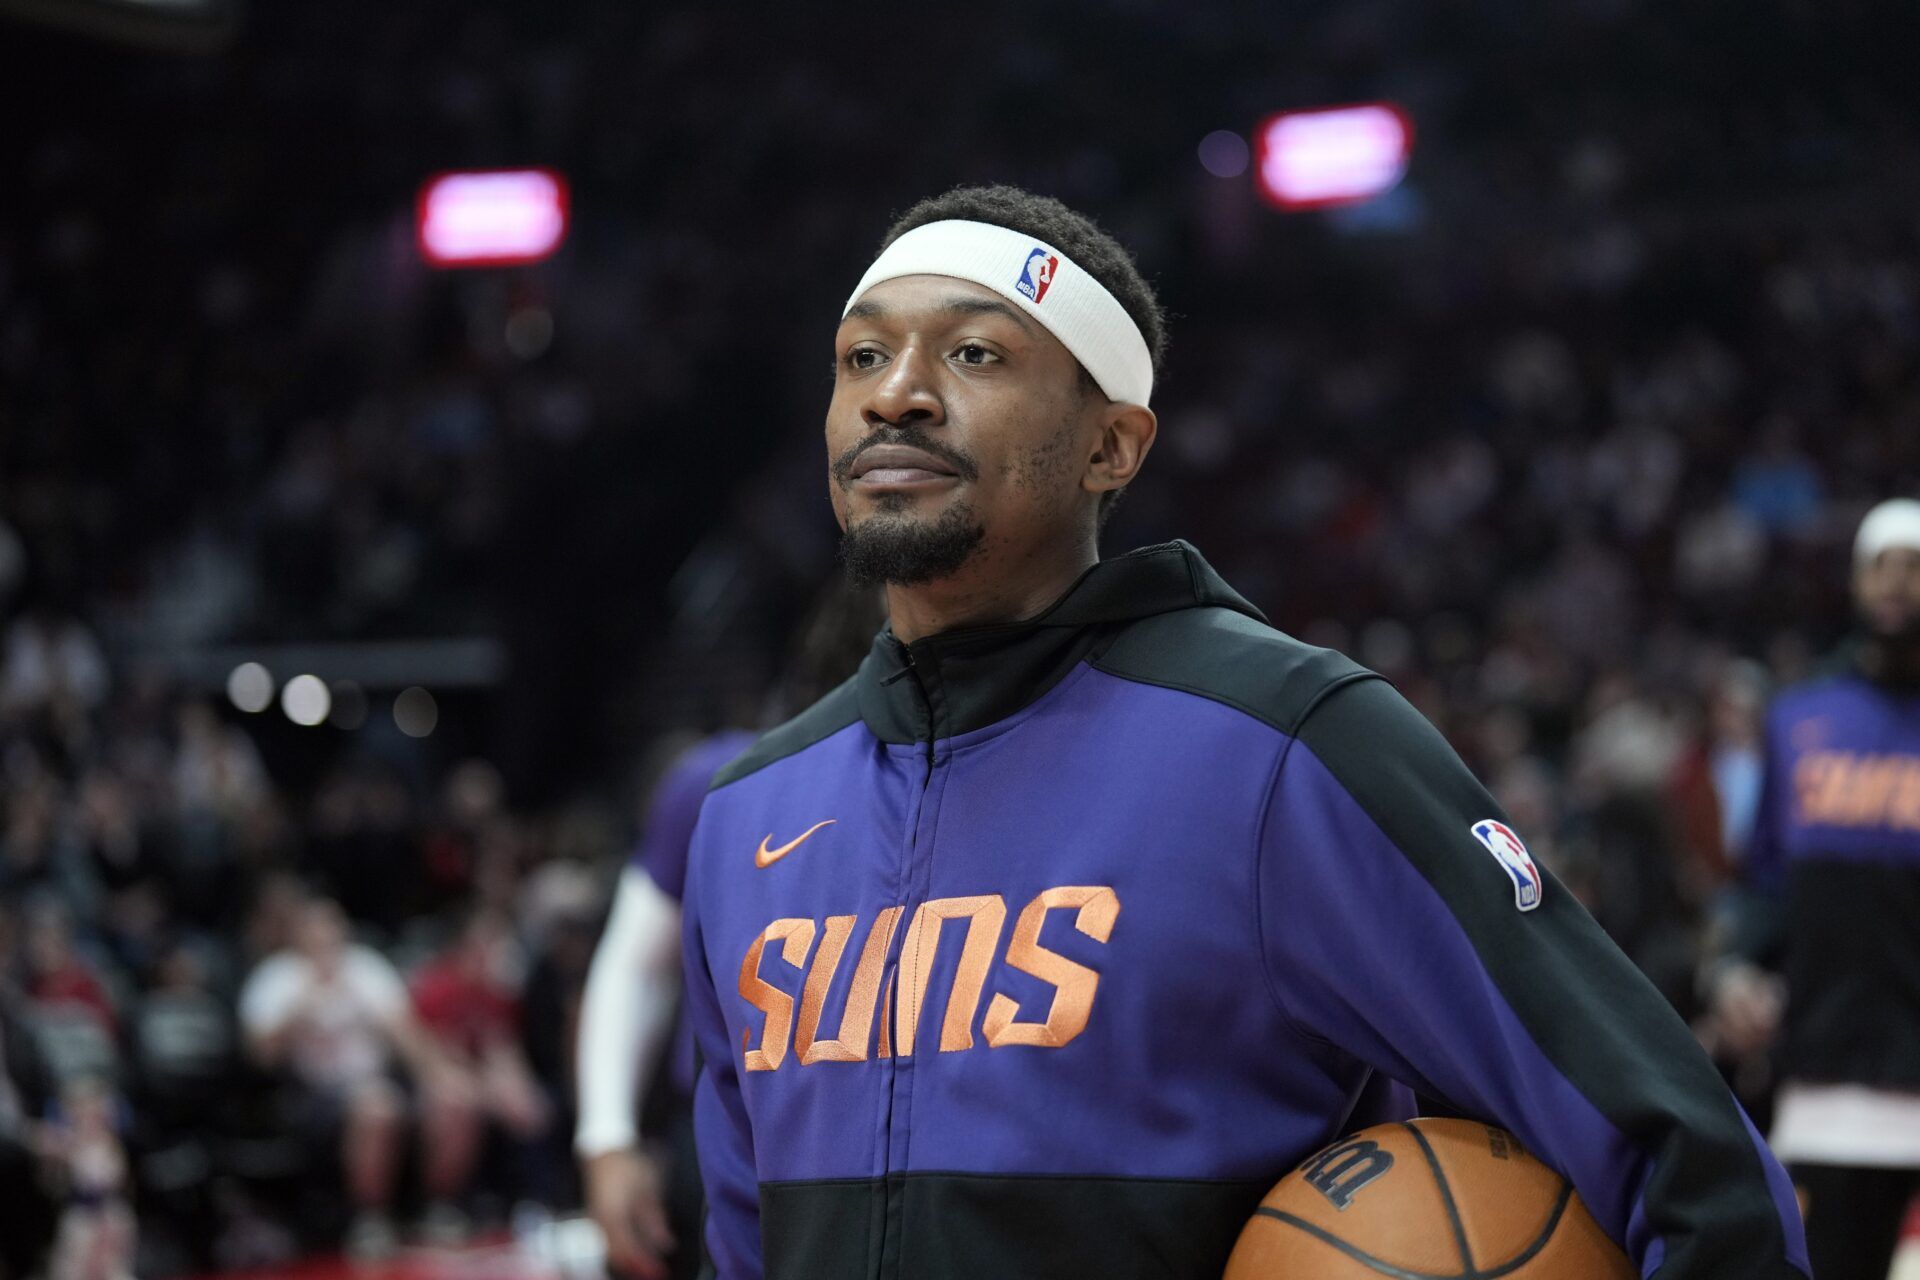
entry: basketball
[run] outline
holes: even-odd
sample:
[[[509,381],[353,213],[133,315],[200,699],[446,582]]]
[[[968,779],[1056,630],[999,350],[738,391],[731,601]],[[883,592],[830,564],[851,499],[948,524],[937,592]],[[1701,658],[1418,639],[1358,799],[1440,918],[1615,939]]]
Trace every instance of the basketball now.
[[[1512,1135],[1492,1126],[1461,1120],[1423,1119],[1365,1129],[1315,1154],[1273,1188],[1240,1235],[1226,1269],[1225,1280],[1370,1280],[1380,1277],[1456,1280],[1493,1274],[1512,1280],[1627,1280],[1636,1275],[1624,1253],[1606,1237],[1566,1180],[1526,1152]]]

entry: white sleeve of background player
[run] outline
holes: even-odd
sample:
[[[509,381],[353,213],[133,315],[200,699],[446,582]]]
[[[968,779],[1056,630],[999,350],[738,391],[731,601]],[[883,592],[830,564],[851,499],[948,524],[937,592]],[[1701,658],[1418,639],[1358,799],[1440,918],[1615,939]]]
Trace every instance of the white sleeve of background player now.
[[[631,866],[622,873],[611,914],[592,961],[583,996],[577,1051],[579,1119],[575,1137],[576,1152],[584,1158],[637,1145],[636,1109],[661,1058],[671,1026],[680,982],[680,907],[642,870]]]

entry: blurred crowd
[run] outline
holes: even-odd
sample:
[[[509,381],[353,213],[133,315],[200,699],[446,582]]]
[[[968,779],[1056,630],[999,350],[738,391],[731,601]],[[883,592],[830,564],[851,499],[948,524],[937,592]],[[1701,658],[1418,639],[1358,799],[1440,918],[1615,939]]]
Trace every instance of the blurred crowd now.
[[[475,1218],[501,1224],[516,1204],[565,1205],[577,1196],[568,1156],[574,1016],[622,839],[616,823],[581,806],[537,821],[507,812],[498,771],[475,759],[453,766],[430,794],[411,787],[400,766],[368,755],[345,760],[300,797],[270,777],[248,731],[156,677],[116,679],[83,624],[33,611],[12,621],[0,715],[0,933],[1,1161],[7,1173],[7,1272],[53,1240],[71,1215],[139,1207],[142,1275],[272,1263],[343,1240],[358,1255],[384,1254],[411,1228],[435,1239],[464,1238]],[[62,1275],[119,1276],[134,1257],[130,1224],[115,1247],[96,1224],[75,1230],[100,1256],[62,1262]]]
[[[362,1251],[569,1197],[570,1021],[610,878],[628,839],[626,782],[665,735],[749,718],[803,603],[833,568],[817,441],[833,312],[893,210],[958,181],[1014,180],[1092,211],[1134,249],[1173,313],[1159,448],[1107,533],[1109,548],[1186,536],[1279,625],[1391,675],[1487,779],[1530,842],[1689,1017],[1701,940],[1739,863],[1758,790],[1758,721],[1771,690],[1811,673],[1846,624],[1846,540],[1869,502],[1920,487],[1920,200],[1899,179],[1920,113],[1883,5],[1769,3],[1731,19],[1628,0],[1487,9],[1500,38],[1394,0],[1246,25],[1221,5],[979,5],[970,60],[943,70],[897,66],[908,32],[761,4],[692,9],[344,3],[255,9],[233,49],[186,59],[9,30],[0,42],[0,90],[18,127],[0,141],[0,1014],[0,1162],[9,1188],[37,1187],[49,1242],[65,1215],[111,1259],[133,1239],[154,1273],[266,1259],[342,1237]],[[329,728],[324,751],[276,755],[267,718],[235,716],[184,658],[217,646],[413,636],[497,636],[510,657],[477,751],[437,757]],[[1198,138],[1283,107],[1380,95],[1405,103],[1421,133],[1408,183],[1367,209],[1287,219],[1195,161]],[[560,166],[576,186],[573,240],[544,267],[446,276],[418,263],[407,219],[419,179],[442,167],[530,161]],[[1727,1064],[1764,1106],[1765,1061]]]

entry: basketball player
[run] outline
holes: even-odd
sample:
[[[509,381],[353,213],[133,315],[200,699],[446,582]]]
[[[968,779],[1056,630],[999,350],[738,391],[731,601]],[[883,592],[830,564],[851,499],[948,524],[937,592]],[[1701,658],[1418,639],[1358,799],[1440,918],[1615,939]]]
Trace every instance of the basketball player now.
[[[706,787],[716,771],[753,741],[750,733],[723,732],[696,743],[673,762],[654,789],[643,836],[616,889],[613,907],[593,957],[582,1002],[576,1060],[579,1113],[575,1139],[588,1211],[603,1232],[612,1268],[643,1280],[664,1280],[675,1248],[666,1173],[640,1147],[636,1113],[663,1058],[674,1021],[679,992],[680,901],[689,840]]]
[[[1747,907],[1732,959],[1717,973],[1715,1008],[1723,1030],[1736,1042],[1764,1042],[1781,1014],[1770,981],[1753,963],[1783,961],[1788,990],[1780,1092],[1772,1141],[1806,1199],[1809,1252],[1820,1280],[1885,1280],[1906,1206],[1920,1187],[1920,827],[1920,501],[1893,500],[1872,509],[1857,532],[1852,589],[1861,626],[1837,673],[1781,693],[1770,709],[1761,807],[1745,869]]]
[[[1377,1072],[1510,1129],[1573,1184],[1644,1274],[1668,1280],[1789,1280],[1807,1272],[1791,1188],[1678,1018],[1527,849],[1437,733],[1388,684],[1344,658],[1277,633],[1184,542],[1098,561],[1100,513],[1141,471],[1157,432],[1149,402],[1164,329],[1158,305],[1122,247],[1064,205],[1008,188],[969,188],[922,203],[897,223],[843,311],[826,430],[829,487],[850,574],[887,585],[890,620],[855,676],[718,774],[695,831],[685,900],[689,1003],[704,1066],[695,1101],[711,1256],[721,1278],[1218,1277],[1240,1227],[1274,1180],[1348,1126],[1351,1106]]]
[[[595,952],[583,999],[576,1054],[579,1113],[575,1141],[589,1213],[602,1230],[613,1270],[645,1280],[692,1275],[699,1250],[676,1250],[676,1238],[697,1234],[699,1194],[690,1150],[673,1150],[675,1167],[664,1170],[642,1150],[635,1109],[649,1094],[658,1065],[670,1056],[668,1101],[659,1132],[646,1135],[656,1147],[679,1148],[692,1080],[692,1051],[683,1026],[674,1037],[680,980],[680,909],[690,840],[702,799],[715,772],[752,743],[753,734],[729,729],[695,743],[671,763],[652,792],[642,839],[618,883],[611,914]],[[811,703],[857,666],[880,619],[880,602],[874,590],[850,592],[836,582],[817,596],[802,620],[771,697],[767,724]]]

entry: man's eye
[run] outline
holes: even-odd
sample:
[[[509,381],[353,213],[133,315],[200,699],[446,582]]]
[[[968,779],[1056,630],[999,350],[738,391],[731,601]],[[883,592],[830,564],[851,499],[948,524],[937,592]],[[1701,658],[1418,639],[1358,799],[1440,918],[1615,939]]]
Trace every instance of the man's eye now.
[[[870,348],[856,348],[847,355],[847,363],[852,369],[863,370],[874,368],[879,364],[881,357],[879,352]]]
[[[971,365],[983,365],[997,360],[998,356],[983,345],[976,343],[967,343],[956,349],[955,356],[963,363]]]

